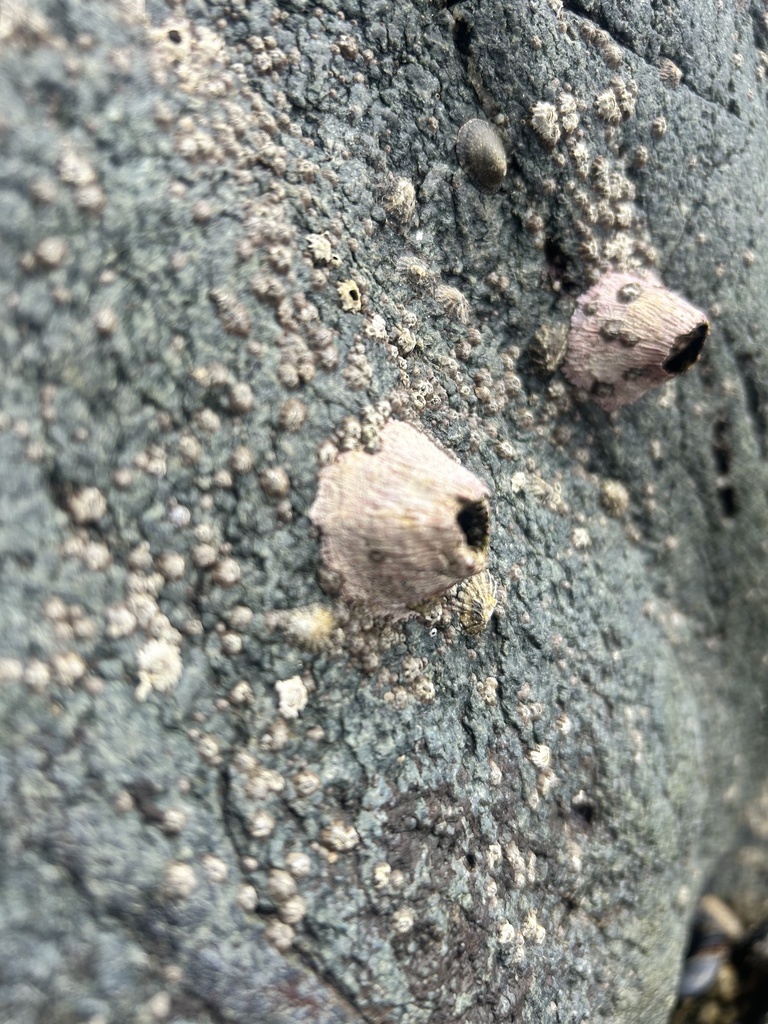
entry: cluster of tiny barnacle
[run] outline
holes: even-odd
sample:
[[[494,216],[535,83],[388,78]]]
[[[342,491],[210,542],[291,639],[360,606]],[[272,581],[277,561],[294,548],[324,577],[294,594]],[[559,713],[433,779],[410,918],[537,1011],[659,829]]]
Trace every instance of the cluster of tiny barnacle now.
[[[57,649],[50,657],[0,658],[0,680],[24,682],[37,693],[51,686],[80,687],[97,697],[107,684],[90,669],[91,653],[109,651],[134,666],[135,698],[143,702],[170,693],[183,677],[186,645],[200,640],[206,631],[194,598],[204,593],[223,594],[221,616],[206,639],[212,658],[239,659],[254,623],[254,610],[239,601],[252,566],[214,527],[216,499],[253,479],[279,524],[293,519],[291,468],[250,445],[245,425],[255,406],[253,366],[265,355],[265,338],[254,338],[254,301],[274,311],[277,354],[276,378],[287,393],[275,411],[275,430],[298,435],[308,420],[308,407],[298,392],[320,373],[335,369],[340,361],[338,331],[326,326],[315,298],[334,296],[342,315],[363,308],[363,281],[343,266],[339,251],[344,225],[315,216],[311,186],[320,170],[312,158],[312,144],[289,117],[290,104],[279,88],[279,77],[299,56],[282,53],[272,37],[248,40],[252,69],[269,77],[269,103],[250,91],[246,105],[239,88],[246,79],[242,69],[222,66],[222,45],[216,34],[181,17],[152,29],[154,73],[158,82],[175,83],[185,96],[206,96],[212,104],[189,103],[180,116],[170,97],[156,104],[155,122],[171,136],[177,155],[195,169],[196,199],[183,175],[168,185],[171,203],[187,203],[193,229],[204,230],[220,213],[213,184],[225,159],[240,183],[269,180],[268,188],[253,191],[236,213],[242,227],[236,255],[252,271],[248,289],[216,280],[207,295],[221,332],[242,344],[243,359],[226,363],[199,357],[193,340],[179,334],[166,339],[168,361],[185,364],[192,411],[187,424],[177,431],[168,412],[156,413],[156,439],[115,470],[110,498],[95,486],[74,487],[64,501],[71,529],[60,550],[64,564],[76,560],[82,572],[105,572],[112,564],[110,517],[142,477],[173,479],[188,503],[171,498],[165,511],[167,547],[154,549],[142,539],[119,558],[126,568],[122,594],[98,618],[79,603],[53,593],[42,609]],[[304,850],[289,850],[273,868],[245,858],[238,902],[249,913],[260,904],[253,880],[265,878],[261,903],[272,906],[269,937],[279,948],[287,948],[306,909],[295,883],[308,873],[312,855]],[[341,653],[344,620],[324,601],[266,615],[264,625],[307,655]],[[249,780],[253,815],[249,825],[253,839],[271,835],[269,800],[287,784],[305,798],[319,785],[308,771],[286,780],[241,757],[236,766]],[[310,672],[275,680],[273,698],[277,713],[260,738],[262,751],[281,749],[313,690]],[[58,175],[81,211],[100,217],[107,199],[93,164],[71,144],[62,151]],[[167,866],[161,890],[170,899],[188,899],[202,874],[212,881],[225,882],[228,870],[222,859],[209,853],[196,864],[173,860]],[[371,622],[361,621],[348,629],[349,648],[371,672],[379,666],[377,653],[394,639]],[[68,242],[53,235],[42,239],[22,260],[23,271],[53,275],[70,258]],[[390,412],[383,406],[371,406],[350,423],[338,446],[375,447],[378,430]],[[332,861],[357,846],[356,834],[351,824],[337,819],[319,830],[318,855]],[[221,741],[206,731],[203,718],[187,732],[203,763],[217,767],[229,756]],[[350,349],[345,374],[350,390],[367,388],[372,373],[362,339]],[[241,680],[212,710],[244,714],[255,699],[248,680]],[[92,329],[105,340],[125,329],[116,309],[102,303],[93,312]],[[36,203],[53,203],[57,197],[57,184],[41,177],[30,186]],[[56,424],[57,388],[48,385],[40,399],[46,425]],[[222,465],[211,465],[209,439],[231,439],[230,459]],[[169,807],[160,825],[169,835],[184,832],[185,813]],[[364,335],[371,344],[381,343],[381,318],[371,315]],[[170,272],[183,273],[191,254],[179,251],[170,257]],[[136,807],[130,792],[119,793],[115,809],[126,814]],[[297,231],[295,209],[303,210],[312,230]],[[30,438],[28,457],[39,460],[43,450]],[[414,691],[429,700],[426,686],[413,679]],[[108,269],[99,282],[108,288],[116,279]],[[23,424],[8,424],[21,438]]]
[[[625,159],[621,150],[621,125],[635,116],[638,87],[633,79],[614,74],[590,99],[577,97],[567,88],[550,99],[543,99],[531,105],[529,125],[543,146],[550,151],[554,167],[567,177],[553,188],[569,195],[569,208],[574,211],[573,224],[580,240],[579,255],[591,278],[595,279],[599,268],[607,264],[624,269],[653,265],[658,256],[644,231],[634,201],[634,185],[624,171]],[[609,35],[586,20],[581,25],[582,38],[597,50],[609,68],[618,69],[623,61],[623,51]],[[594,128],[601,127],[608,149],[615,155],[596,154],[590,150],[585,123],[591,115]],[[544,245],[544,219],[531,207],[525,218],[525,225],[539,249]],[[663,115],[653,119],[648,131],[649,145],[662,137],[667,127]],[[635,168],[642,167],[649,159],[648,145],[640,145],[630,160]],[[660,65],[660,76],[671,85],[678,80],[666,62]]]

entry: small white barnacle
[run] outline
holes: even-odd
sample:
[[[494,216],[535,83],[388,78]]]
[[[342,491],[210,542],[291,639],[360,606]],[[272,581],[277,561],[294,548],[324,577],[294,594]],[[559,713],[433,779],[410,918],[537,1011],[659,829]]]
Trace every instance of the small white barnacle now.
[[[351,279],[340,281],[337,285],[337,290],[340,300],[342,309],[346,312],[359,312],[362,307],[362,297],[360,288],[357,282]]]
[[[534,766],[541,769],[548,768],[551,762],[552,754],[551,750],[546,744],[536,744],[528,753],[528,757]]]
[[[435,300],[442,308],[446,316],[450,317],[462,323],[466,323],[469,316],[469,303],[466,297],[454,286],[440,284],[435,288],[434,295]]]
[[[306,238],[307,247],[315,264],[330,264],[334,255],[330,238],[327,234],[310,233]]]
[[[553,375],[562,363],[565,357],[568,340],[568,330],[566,325],[551,325],[543,324],[534,332],[534,337],[529,347],[529,357],[538,375],[545,378]]]
[[[409,255],[404,255],[399,258],[395,267],[401,275],[415,284],[424,284],[433,280],[435,276],[434,272],[425,261],[415,256]]]
[[[613,77],[610,83],[622,113],[622,118],[627,119],[633,116],[635,112],[637,96],[637,84],[633,79],[626,83],[621,77]]]
[[[404,356],[410,354],[418,346],[423,344],[413,332],[406,327],[398,327],[396,330],[396,344],[400,354]]]
[[[553,148],[559,140],[561,132],[558,123],[557,109],[552,103],[541,101],[531,106],[531,126],[544,144],[549,148]]]
[[[314,653],[324,650],[330,643],[335,623],[333,615],[329,608],[319,603],[314,603],[309,605],[290,609],[273,610],[266,613],[264,618],[266,627],[270,630],[281,630],[290,643],[303,650]]]
[[[356,829],[342,820],[336,819],[329,825],[321,830],[319,840],[321,845],[327,849],[337,852],[348,852],[358,846],[360,841],[359,835]]]
[[[367,322],[364,331],[366,336],[376,340],[387,340],[387,327],[385,319],[380,314],[376,313],[371,316]]]
[[[579,123],[579,119],[578,108],[576,100],[572,94],[567,92],[561,92],[558,97],[558,107],[563,131],[568,135],[572,134],[578,127]]]
[[[546,929],[538,923],[536,913],[532,908],[528,913],[522,925],[521,931],[524,938],[538,945],[542,944],[546,937]]]
[[[135,699],[140,702],[145,702],[153,690],[162,693],[167,692],[174,688],[180,680],[183,669],[183,663],[177,645],[165,639],[150,639],[137,653],[139,683],[135,691]]]
[[[667,128],[667,122],[665,117],[661,116],[654,118],[651,124],[651,130],[654,137],[660,139],[666,134]]]
[[[393,931],[398,934],[406,934],[412,930],[414,923],[414,914],[412,909],[408,907],[404,907],[399,909],[392,914],[391,922]]]
[[[587,178],[589,174],[591,158],[587,144],[580,139],[574,142],[572,138],[570,152],[577,175],[582,178]]]
[[[622,112],[616,95],[612,89],[608,89],[596,96],[595,103],[595,110],[600,118],[610,124],[618,124],[622,119]]]
[[[490,572],[486,569],[468,580],[460,586],[458,593],[458,609],[459,619],[463,632],[469,636],[477,635],[485,630],[497,605],[497,585]]]
[[[288,679],[276,681],[275,686],[278,699],[279,712],[285,719],[297,719],[306,706],[308,698],[307,688],[300,675],[295,675]]]
[[[683,75],[681,70],[674,62],[667,58],[660,58],[657,63],[660,78],[663,84],[670,89],[674,89],[678,87],[682,81]]]

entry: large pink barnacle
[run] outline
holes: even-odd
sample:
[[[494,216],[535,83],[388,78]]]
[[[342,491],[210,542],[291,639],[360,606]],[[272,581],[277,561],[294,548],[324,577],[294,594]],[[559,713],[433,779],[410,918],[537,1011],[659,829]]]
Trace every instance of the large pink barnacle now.
[[[423,602],[440,595],[458,583],[482,571],[486,564],[490,533],[490,491],[486,484],[451,458],[413,426],[393,420],[382,429],[378,452],[351,451],[343,454],[333,464],[320,470],[317,496],[309,515],[321,531],[323,560],[340,578],[344,598],[362,605],[377,615],[403,619]]]
[[[597,404],[609,411],[635,401],[648,391],[685,372],[697,362],[710,328],[706,315],[677,294],[666,289],[657,276],[610,271],[604,274],[597,283],[579,298],[571,322],[563,373],[572,383],[586,391]]]

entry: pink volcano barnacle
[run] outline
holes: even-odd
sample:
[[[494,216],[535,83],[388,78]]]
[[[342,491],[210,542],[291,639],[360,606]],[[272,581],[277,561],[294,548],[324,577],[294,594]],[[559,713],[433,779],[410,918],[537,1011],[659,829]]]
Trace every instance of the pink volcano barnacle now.
[[[572,317],[563,372],[572,383],[588,392],[591,398],[605,410],[612,411],[639,398],[648,391],[685,372],[698,360],[709,330],[707,316],[678,295],[666,289],[656,274],[640,275],[611,271],[604,274],[597,283],[579,298]]]
[[[380,449],[373,454],[359,450],[344,452],[335,463],[320,470],[317,497],[308,515],[321,532],[324,563],[341,577],[341,592],[346,599],[363,605],[374,614],[398,619],[408,616],[414,608],[485,569],[490,533],[490,488],[451,458],[419,431],[403,422],[391,421],[380,432]]]

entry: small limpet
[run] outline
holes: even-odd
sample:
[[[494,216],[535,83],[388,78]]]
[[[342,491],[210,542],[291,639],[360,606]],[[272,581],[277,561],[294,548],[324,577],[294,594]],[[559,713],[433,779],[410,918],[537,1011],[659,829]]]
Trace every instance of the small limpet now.
[[[456,151],[459,164],[473,185],[483,194],[492,195],[499,191],[507,172],[507,158],[502,140],[489,122],[479,119],[471,119],[460,128],[456,140]]]

